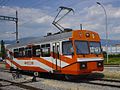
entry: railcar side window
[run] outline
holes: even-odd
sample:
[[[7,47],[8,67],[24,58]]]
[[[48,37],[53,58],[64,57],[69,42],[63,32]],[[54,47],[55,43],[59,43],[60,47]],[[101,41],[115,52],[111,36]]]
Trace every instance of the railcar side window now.
[[[41,53],[42,57],[50,57],[50,44],[45,44],[41,45]]]
[[[19,48],[19,57],[24,57],[25,55],[25,53],[24,48]]]
[[[27,47],[26,49],[25,47],[25,57],[32,57],[32,48],[31,47]]]
[[[73,50],[72,41],[66,41],[62,42],[62,51],[63,55],[72,55],[73,54]]]
[[[37,45],[32,47],[33,49],[33,57],[40,57],[41,53],[40,45]]]
[[[19,50],[17,49],[12,50],[14,51],[14,58],[20,57],[19,56]]]

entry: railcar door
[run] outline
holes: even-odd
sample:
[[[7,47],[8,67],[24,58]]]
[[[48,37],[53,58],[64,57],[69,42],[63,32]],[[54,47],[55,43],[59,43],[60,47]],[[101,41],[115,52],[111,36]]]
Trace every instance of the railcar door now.
[[[54,67],[55,71],[60,71],[61,67],[60,52],[60,44],[61,43],[57,42],[52,44],[53,48],[53,60],[54,58],[53,63],[56,65]]]

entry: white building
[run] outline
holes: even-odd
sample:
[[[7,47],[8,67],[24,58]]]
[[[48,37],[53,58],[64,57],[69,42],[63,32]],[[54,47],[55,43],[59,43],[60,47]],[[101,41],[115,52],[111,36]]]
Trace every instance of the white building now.
[[[109,46],[108,47],[108,54],[120,54],[120,44],[115,44],[117,45]],[[103,51],[106,51],[106,46],[102,46]]]

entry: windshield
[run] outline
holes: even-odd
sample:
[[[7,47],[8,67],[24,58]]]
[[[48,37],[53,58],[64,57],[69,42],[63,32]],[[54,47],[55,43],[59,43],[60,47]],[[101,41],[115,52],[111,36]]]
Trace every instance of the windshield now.
[[[76,51],[77,54],[89,54],[88,42],[86,41],[75,41]]]
[[[63,51],[62,50],[63,54],[64,55],[72,55],[74,51],[73,50],[72,41],[64,41],[63,43],[62,41],[62,45]]]
[[[100,54],[101,52],[101,47],[99,42],[90,42],[90,53],[93,54]]]
[[[75,40],[76,53],[79,54],[101,54],[102,51],[101,48],[100,42],[91,42],[85,41]],[[73,44],[72,46],[72,41],[65,41],[63,42],[62,43],[62,51],[63,55],[72,55],[74,53]]]

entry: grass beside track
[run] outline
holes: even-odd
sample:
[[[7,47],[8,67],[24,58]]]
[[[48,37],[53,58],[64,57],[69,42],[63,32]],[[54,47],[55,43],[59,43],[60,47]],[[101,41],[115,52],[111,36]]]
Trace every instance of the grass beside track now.
[[[119,64],[120,64],[120,57],[113,57],[111,58],[112,57],[108,58],[108,63],[107,63],[107,59],[105,57],[104,64]]]

